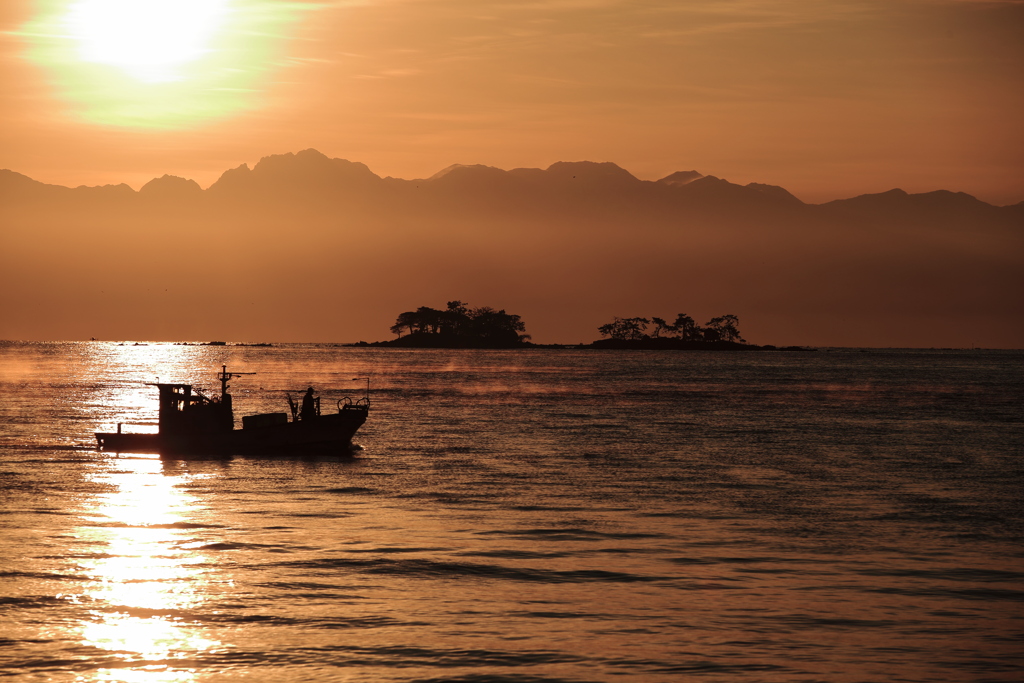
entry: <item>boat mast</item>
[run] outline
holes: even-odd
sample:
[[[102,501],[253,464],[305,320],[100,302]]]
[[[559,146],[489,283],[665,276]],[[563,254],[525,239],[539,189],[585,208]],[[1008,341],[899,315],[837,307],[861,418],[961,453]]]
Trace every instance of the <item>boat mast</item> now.
[[[222,370],[218,377],[221,383],[221,395],[222,401],[227,394],[229,388],[228,381],[236,377],[239,377],[245,375],[254,375],[254,372],[227,372],[226,365],[222,365]]]

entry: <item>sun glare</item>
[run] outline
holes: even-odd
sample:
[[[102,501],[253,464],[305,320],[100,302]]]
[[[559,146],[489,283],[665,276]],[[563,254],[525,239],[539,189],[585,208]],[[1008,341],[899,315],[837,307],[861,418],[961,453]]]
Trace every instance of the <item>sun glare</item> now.
[[[222,29],[228,9],[226,0],[81,0],[70,8],[67,17],[69,32],[79,44],[79,54],[82,61],[113,65],[142,80],[152,82],[177,80],[181,77],[176,67],[200,58],[210,51],[210,43],[216,32]]]
[[[71,104],[66,113],[100,124],[122,127],[167,129],[189,127],[258,107],[271,84],[270,73],[284,65],[283,52],[301,14],[317,6],[281,0],[41,0],[36,16],[18,31],[28,45],[28,56],[46,70],[58,96]]]

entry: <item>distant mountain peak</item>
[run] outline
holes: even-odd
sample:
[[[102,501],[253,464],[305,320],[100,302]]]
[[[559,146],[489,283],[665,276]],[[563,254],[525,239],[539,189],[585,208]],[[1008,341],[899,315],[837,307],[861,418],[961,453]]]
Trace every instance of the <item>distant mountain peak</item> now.
[[[667,185],[680,186],[688,184],[705,176],[694,169],[689,171],[677,171],[655,182]]]
[[[478,172],[484,172],[489,173],[498,172],[503,174],[506,172],[496,167],[480,164],[471,164],[469,165],[456,163],[444,168],[428,178],[428,180],[437,180],[454,173],[459,174]]]
[[[134,189],[125,183],[107,184],[100,186],[94,186],[80,185],[73,189],[78,192],[91,195],[104,195],[108,196],[123,195],[132,195],[136,194]]]
[[[329,160],[331,158],[314,148],[309,148],[299,151],[294,154],[296,158],[319,159],[325,159]]]
[[[202,191],[202,189],[196,181],[176,176],[165,174],[159,178],[155,178],[142,186],[139,191],[140,195],[156,196],[178,196],[186,194],[194,194]]]
[[[339,171],[337,170],[364,172],[370,175],[374,175],[365,164],[327,156],[315,149],[310,148],[294,153],[288,153],[265,156],[253,167],[253,171],[258,173],[279,172],[309,172],[321,170]]]
[[[323,169],[330,168],[335,162],[352,163],[341,159],[332,159],[315,149],[311,148],[294,153],[288,153],[265,156],[253,168],[254,173],[273,173],[281,171],[292,173],[300,170],[308,172]]]
[[[967,193],[939,190],[921,193],[908,193],[901,189],[897,188],[879,193],[865,194],[846,199],[835,200],[821,205],[837,209],[862,213],[885,213],[891,216],[912,214],[919,215],[928,215],[945,220],[956,214],[978,211],[989,211],[997,208]]]
[[[216,192],[225,191],[262,194],[273,188],[291,192],[306,192],[327,187],[338,188],[350,185],[359,185],[382,180],[363,163],[328,157],[317,150],[311,148],[298,152],[265,156],[250,170],[246,163],[224,173],[210,188]]]
[[[549,176],[563,180],[575,180],[589,182],[606,183],[610,181],[624,181],[634,183],[640,183],[641,181],[624,169],[612,162],[601,162],[583,161],[569,162],[559,161],[549,166],[546,170]]]
[[[797,203],[804,203],[783,187],[774,185],[752,182],[744,187],[755,190],[774,198]]]

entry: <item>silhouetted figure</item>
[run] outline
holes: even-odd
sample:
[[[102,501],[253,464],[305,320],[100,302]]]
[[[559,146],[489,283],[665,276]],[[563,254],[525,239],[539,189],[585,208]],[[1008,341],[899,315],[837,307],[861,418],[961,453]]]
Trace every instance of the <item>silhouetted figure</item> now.
[[[316,409],[315,405],[316,401],[314,397],[314,389],[309,386],[303,398],[300,413],[300,420],[303,421],[311,420],[316,417]]]

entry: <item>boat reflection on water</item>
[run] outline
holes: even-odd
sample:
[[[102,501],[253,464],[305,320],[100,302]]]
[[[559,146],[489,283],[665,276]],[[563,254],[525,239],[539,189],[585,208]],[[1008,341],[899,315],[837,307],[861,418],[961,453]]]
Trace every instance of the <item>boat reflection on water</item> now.
[[[196,538],[196,532],[205,526],[190,521],[201,510],[198,500],[183,487],[200,476],[166,470],[166,465],[156,458],[125,458],[118,461],[118,469],[99,474],[94,482],[109,489],[84,516],[92,523],[77,530],[81,543],[94,549],[79,563],[87,581],[77,598],[89,609],[81,627],[82,646],[106,651],[109,656],[99,658],[110,665],[96,669],[90,680],[109,681],[180,682],[193,680],[196,671],[190,665],[198,655],[220,645],[206,637],[188,616],[204,601],[209,592],[201,547],[204,543]]]

